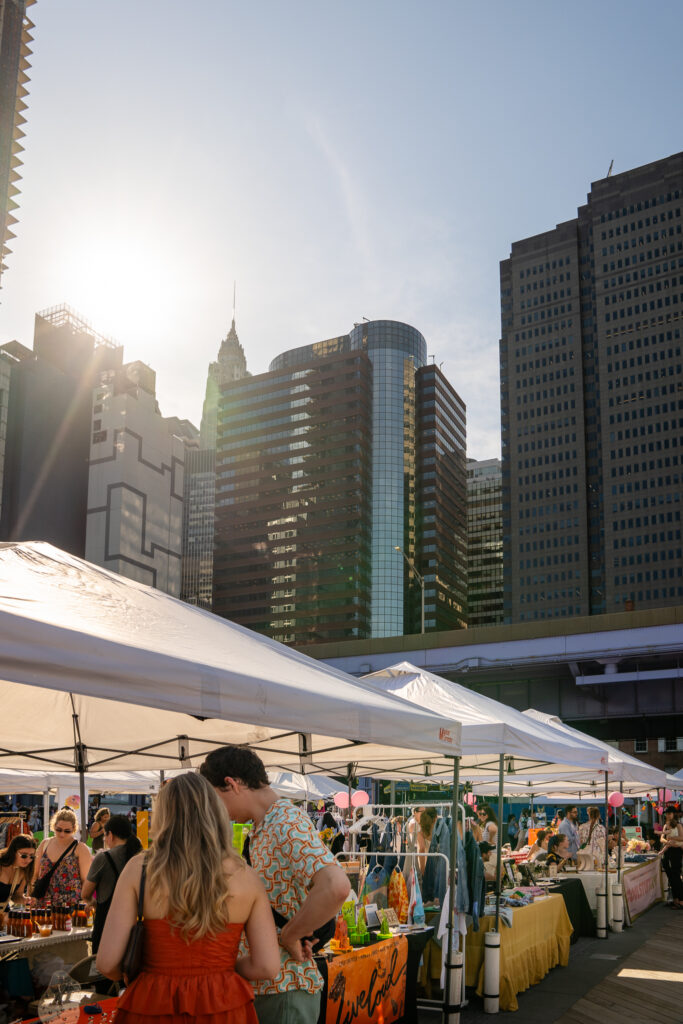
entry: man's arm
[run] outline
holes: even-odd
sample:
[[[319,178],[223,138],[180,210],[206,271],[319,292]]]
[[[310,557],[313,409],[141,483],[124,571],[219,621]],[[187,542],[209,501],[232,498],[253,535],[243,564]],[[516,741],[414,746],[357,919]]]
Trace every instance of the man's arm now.
[[[311,887],[305,900],[298,911],[281,930],[280,943],[289,953],[292,958],[300,962],[311,956],[311,947],[309,943],[304,944],[302,940],[335,915],[340,909],[350,890],[348,878],[342,868],[335,864],[323,865],[314,875]]]

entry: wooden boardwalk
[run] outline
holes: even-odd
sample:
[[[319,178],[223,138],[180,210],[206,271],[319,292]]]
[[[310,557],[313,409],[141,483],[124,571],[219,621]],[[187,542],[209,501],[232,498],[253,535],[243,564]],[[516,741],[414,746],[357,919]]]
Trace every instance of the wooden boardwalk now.
[[[593,987],[553,1024],[648,1024],[653,1021],[659,1024],[683,1024],[683,912],[670,910],[671,920],[642,945],[639,949],[624,960],[601,982]]]

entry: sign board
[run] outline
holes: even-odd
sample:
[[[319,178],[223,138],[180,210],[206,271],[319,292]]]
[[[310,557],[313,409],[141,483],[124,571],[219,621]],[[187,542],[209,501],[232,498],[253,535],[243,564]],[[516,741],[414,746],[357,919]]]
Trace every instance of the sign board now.
[[[328,992],[325,1024],[389,1024],[404,1016],[408,949],[406,936],[395,936],[382,942],[337,956],[328,964]]]
[[[622,874],[622,879],[624,902],[630,923],[655,903],[663,901],[664,895],[662,883],[660,857],[627,869]]]
[[[624,831],[626,836],[628,840],[642,840],[643,836],[642,827],[638,825],[639,826],[624,826]]]

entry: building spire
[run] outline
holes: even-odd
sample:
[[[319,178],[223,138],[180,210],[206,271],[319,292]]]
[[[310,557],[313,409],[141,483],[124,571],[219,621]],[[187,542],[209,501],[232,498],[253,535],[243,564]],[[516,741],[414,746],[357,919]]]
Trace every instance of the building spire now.
[[[235,327],[236,302],[236,280],[234,280],[233,285],[233,307],[232,324],[233,330]]]

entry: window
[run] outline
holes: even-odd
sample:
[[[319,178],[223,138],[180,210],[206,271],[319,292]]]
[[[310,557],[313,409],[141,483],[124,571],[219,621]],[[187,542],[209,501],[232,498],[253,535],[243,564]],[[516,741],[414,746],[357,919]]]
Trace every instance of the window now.
[[[647,753],[648,749],[648,743],[647,739],[641,740],[635,739],[634,753]]]
[[[667,737],[658,739],[658,752],[674,752],[683,750],[683,737]]]

